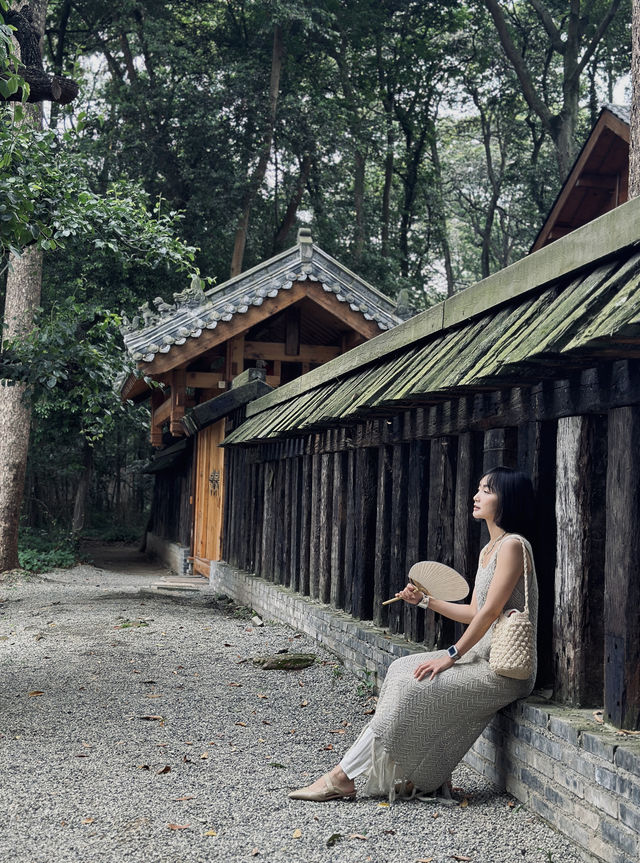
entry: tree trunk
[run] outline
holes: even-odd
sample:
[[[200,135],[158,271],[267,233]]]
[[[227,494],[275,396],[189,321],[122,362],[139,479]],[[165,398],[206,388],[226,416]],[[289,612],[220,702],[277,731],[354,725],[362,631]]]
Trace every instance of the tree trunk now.
[[[295,221],[296,214],[303,196],[309,177],[312,165],[312,158],[310,154],[305,153],[301,162],[299,178],[284,215],[281,221],[274,239],[273,250],[274,254],[284,249],[288,235]]]
[[[0,573],[18,567],[18,527],[23,498],[29,439],[31,410],[22,385],[9,386],[5,380],[0,387]],[[34,312],[40,301],[42,277],[42,251],[34,247],[28,247],[19,258],[12,255],[6,285],[3,335],[5,339],[11,339],[30,330],[33,324]],[[32,21],[38,32],[43,34],[48,0],[35,0],[31,3]],[[25,121],[39,128],[42,123],[41,106],[28,107]]]
[[[632,7],[632,62],[631,66],[632,88],[629,169],[629,198],[640,196],[640,0],[634,0]]]
[[[93,465],[93,449],[85,439],[83,442],[83,470],[76,490],[73,515],[72,520],[72,533],[77,535],[83,528],[85,524],[86,512],[86,507]]]
[[[354,258],[357,263],[361,260],[365,244],[365,219],[364,210],[365,188],[365,158],[364,154],[360,149],[356,149],[354,156],[354,162],[355,166],[354,175],[354,195],[355,217]]]
[[[284,50],[281,27],[276,25],[274,32],[269,98],[269,114],[264,139],[264,145],[256,168],[250,180],[242,202],[241,213],[236,230],[230,274],[232,278],[242,272],[244,254],[250,215],[252,204],[265,176],[271,151],[276,119],[276,115]]]

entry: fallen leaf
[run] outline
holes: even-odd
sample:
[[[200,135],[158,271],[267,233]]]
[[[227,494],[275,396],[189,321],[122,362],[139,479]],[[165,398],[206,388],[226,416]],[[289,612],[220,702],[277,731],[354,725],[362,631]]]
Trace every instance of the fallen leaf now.
[[[226,643],[225,641],[224,646],[226,647],[228,647],[235,646],[231,643]]]
[[[332,744],[328,744],[322,749],[327,750],[333,750],[333,748],[334,748]]]
[[[168,745],[168,743],[157,743],[156,746],[159,747],[167,747]]]
[[[437,811],[433,813],[432,814],[432,818],[437,819],[439,817],[439,813]]]
[[[241,687],[242,685],[242,684],[235,682],[230,682],[229,681],[228,686],[233,687]]]
[[[258,693],[257,696],[258,698],[263,699],[267,699],[268,697],[268,695],[260,693]]]
[[[418,858],[415,863],[432,863],[432,861],[436,858],[431,857],[429,858]]]
[[[389,808],[390,804],[387,802],[382,802],[378,803],[378,808]]]
[[[170,772],[171,771],[171,767],[169,765],[165,765],[165,766],[156,772],[159,774],[166,774]]]
[[[329,733],[336,734],[343,734],[345,733],[345,729],[341,728],[343,729],[337,729],[329,730],[328,734]]]
[[[89,757],[87,753],[79,753],[75,755],[75,757],[80,758],[85,758]]]
[[[176,824],[172,823],[168,823],[168,828],[172,830],[184,830],[189,828],[191,824],[181,825]]]
[[[163,719],[164,718],[160,715],[145,715],[138,717],[142,720],[149,721],[162,721]]]
[[[262,723],[266,725],[270,725],[273,723],[269,722],[271,721],[265,720],[263,718]]]
[[[292,835],[292,838],[297,839],[301,838],[302,834],[302,832],[300,828],[296,828],[298,829],[295,829]]]
[[[204,760],[207,759],[208,759],[208,752],[205,752],[201,754],[200,758]]]
[[[43,695],[45,693],[42,691],[35,690],[28,693],[29,697],[35,697]]]
[[[593,711],[593,715],[596,722],[601,723],[605,722],[604,721],[603,716],[603,711],[601,710],[595,710],[597,711]]]
[[[146,697],[151,699],[163,697],[162,696],[161,694],[147,694],[147,696]]]
[[[244,722],[239,721],[235,723],[236,726],[247,727],[247,724]]]
[[[308,705],[308,701],[306,700],[304,700],[300,703],[300,707],[305,707]]]
[[[207,830],[209,831],[205,831],[204,834],[206,836],[217,836],[217,832],[214,830]]]
[[[468,798],[465,797],[459,804],[460,808],[464,808],[468,807],[469,802]]]
[[[253,848],[251,852],[251,856],[258,856],[260,853],[259,849],[257,848]]]
[[[146,680],[141,682],[144,684],[156,685],[156,681],[152,680]]]
[[[461,855],[451,854],[453,855],[450,855],[452,859],[459,861],[471,861],[472,859],[473,858],[467,856]]]
[[[137,769],[144,770],[148,770],[150,769],[149,765],[143,764],[139,765],[137,765]]]
[[[82,821],[83,824],[89,824],[93,823],[95,819],[93,818],[86,818],[82,819]]]
[[[192,763],[192,759],[185,755],[182,760],[184,764],[185,763]]]
[[[510,808],[514,808],[516,804],[515,805],[515,801],[509,801],[507,804],[508,807]]]
[[[178,798],[174,798],[174,802],[179,802],[188,800],[195,799],[195,795],[186,795]]]
[[[382,832],[386,835],[395,835],[396,830],[385,830]]]
[[[358,834],[352,834],[348,837],[351,839],[355,839],[367,841],[367,837],[366,835]]]
[[[364,712],[362,713],[366,715],[371,715],[375,714],[375,709],[370,709],[362,711]]]

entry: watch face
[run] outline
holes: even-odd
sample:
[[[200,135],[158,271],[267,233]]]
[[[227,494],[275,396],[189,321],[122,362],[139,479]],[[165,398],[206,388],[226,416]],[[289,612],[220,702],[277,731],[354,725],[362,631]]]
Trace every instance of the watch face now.
[[[448,648],[448,655],[453,659],[457,658],[459,654],[455,646],[452,646]]]

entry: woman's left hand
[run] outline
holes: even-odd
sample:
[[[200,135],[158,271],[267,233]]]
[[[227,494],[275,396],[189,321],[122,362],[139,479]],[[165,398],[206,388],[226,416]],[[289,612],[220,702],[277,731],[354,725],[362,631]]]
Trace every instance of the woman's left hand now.
[[[453,666],[455,661],[447,655],[447,656],[442,657],[422,663],[414,669],[414,677],[418,680],[423,680],[428,674],[431,681],[435,676],[435,675]]]

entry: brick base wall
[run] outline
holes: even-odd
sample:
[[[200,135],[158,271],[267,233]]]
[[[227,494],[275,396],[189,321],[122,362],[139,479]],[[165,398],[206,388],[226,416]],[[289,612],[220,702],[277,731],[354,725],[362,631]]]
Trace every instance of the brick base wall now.
[[[596,722],[592,711],[564,708],[532,697],[512,704],[496,715],[465,757],[465,762],[498,786],[505,789],[578,845],[587,861],[605,861],[609,863],[637,863],[640,856],[640,738],[623,735]],[[389,634],[366,621],[357,621],[350,616],[221,562],[211,564],[210,590],[227,595],[242,605],[250,607],[262,616],[283,622],[313,637],[340,657],[346,667],[361,677],[375,677],[376,686],[380,685],[390,664],[395,658],[424,649]]]
[[[151,557],[159,560],[175,573],[179,575],[184,575],[188,573],[190,568],[190,563],[188,559],[190,554],[190,549],[187,547],[160,537],[148,531],[146,537],[146,554]]]

